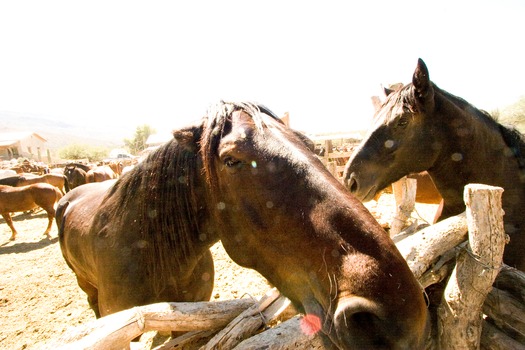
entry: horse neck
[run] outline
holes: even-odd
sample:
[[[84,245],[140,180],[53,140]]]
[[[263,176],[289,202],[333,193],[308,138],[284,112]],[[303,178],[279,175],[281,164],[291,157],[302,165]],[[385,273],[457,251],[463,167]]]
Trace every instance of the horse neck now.
[[[437,108],[434,117],[444,127],[439,137],[442,141],[442,148],[434,166],[428,171],[445,200],[451,205],[463,206],[463,187],[469,183],[493,183],[500,175],[500,171],[511,171],[503,156],[506,145],[498,128],[496,122],[482,115],[471,106],[461,101],[461,105],[453,102],[449,98],[436,93],[436,99],[441,99],[436,104]],[[492,164],[488,165],[488,160],[494,160]]]

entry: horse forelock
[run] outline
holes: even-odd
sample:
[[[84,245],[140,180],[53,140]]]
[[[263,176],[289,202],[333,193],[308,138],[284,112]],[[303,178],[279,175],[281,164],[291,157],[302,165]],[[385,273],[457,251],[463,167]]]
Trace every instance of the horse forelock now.
[[[231,130],[231,117],[234,112],[241,110],[251,117],[257,129],[262,130],[265,124],[259,108],[256,104],[247,102],[243,103],[221,101],[209,108],[207,112],[200,142],[200,152],[202,156],[204,173],[210,190],[213,196],[217,188],[217,171],[214,160],[217,155],[218,146],[222,138],[228,134]]]
[[[412,113],[416,113],[419,109],[413,90],[413,84],[407,84],[388,95],[386,100],[382,103],[380,108],[377,111],[374,117],[374,122],[386,125],[392,121],[398,116],[406,112]]]

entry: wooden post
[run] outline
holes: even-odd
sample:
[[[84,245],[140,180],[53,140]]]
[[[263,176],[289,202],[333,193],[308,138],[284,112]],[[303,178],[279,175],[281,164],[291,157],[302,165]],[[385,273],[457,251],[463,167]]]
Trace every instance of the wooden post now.
[[[438,341],[441,349],[479,349],[480,343],[482,320],[482,305],[500,269],[506,239],[503,227],[503,211],[501,205],[502,188],[475,184],[465,186],[464,198],[467,208],[467,221],[469,233],[469,244],[458,254],[456,267],[453,271],[444,293],[442,302],[438,308]]]
[[[336,162],[332,161],[330,162],[328,162],[326,166],[328,170],[334,177],[338,178],[337,170],[337,166]]]
[[[390,236],[392,237],[400,233],[407,224],[407,222],[411,215],[415,207],[415,202],[417,183],[417,179],[411,179],[404,177],[391,185],[392,187],[396,205],[396,211],[390,226]]]

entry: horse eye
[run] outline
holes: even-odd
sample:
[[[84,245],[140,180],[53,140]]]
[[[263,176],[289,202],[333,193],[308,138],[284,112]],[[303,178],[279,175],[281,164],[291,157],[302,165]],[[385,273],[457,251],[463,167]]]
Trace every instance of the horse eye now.
[[[403,128],[407,126],[409,122],[408,117],[404,116],[401,116],[397,124],[398,127],[402,127]]]
[[[232,157],[226,157],[224,160],[224,165],[229,168],[232,168],[237,166],[241,164],[241,161],[238,160]]]

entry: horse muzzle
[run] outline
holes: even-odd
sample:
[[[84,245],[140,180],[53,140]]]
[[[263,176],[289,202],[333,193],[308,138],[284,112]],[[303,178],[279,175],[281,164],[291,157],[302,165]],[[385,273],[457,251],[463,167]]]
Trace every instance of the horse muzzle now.
[[[377,192],[377,186],[375,185],[369,186],[365,186],[363,182],[358,177],[354,172],[344,177],[344,184],[349,191],[362,202],[367,202],[373,199]]]
[[[337,336],[337,344],[340,349],[423,349],[425,337],[414,330],[407,328],[403,320],[397,320],[387,316],[379,304],[363,297],[353,296],[340,301],[334,315],[334,323]]]

